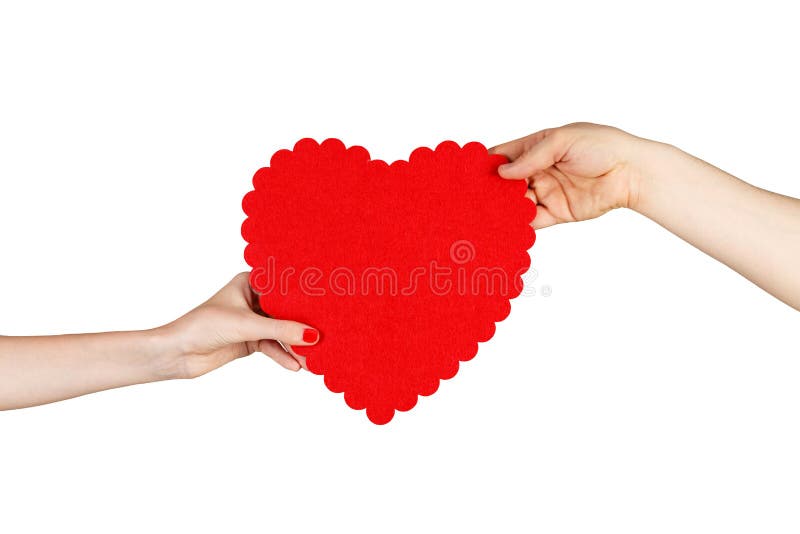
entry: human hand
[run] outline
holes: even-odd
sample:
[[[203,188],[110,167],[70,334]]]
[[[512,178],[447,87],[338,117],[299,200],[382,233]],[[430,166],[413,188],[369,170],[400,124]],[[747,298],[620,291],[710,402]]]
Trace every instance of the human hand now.
[[[241,273],[206,302],[175,321],[164,326],[147,330],[47,336],[0,336],[0,410],[13,409],[43,404],[104,390],[136,384],[172,379],[197,377],[240,357],[260,350],[285,368],[296,371],[305,366],[305,359],[292,351],[291,345],[312,345],[320,339],[318,331],[302,323],[272,319],[258,314],[256,298],[249,286],[247,273]],[[290,348],[285,350],[278,341]]]
[[[206,302],[175,321],[158,329],[161,338],[169,349],[176,378],[193,378],[207,373],[235,359],[260,351],[287,369],[295,371],[306,367],[304,357],[293,352],[291,345],[314,345],[319,339],[318,331],[302,323],[265,317],[257,312],[258,299],[249,286],[248,273],[240,273]]]
[[[513,179],[527,179],[529,187],[527,195],[537,206],[537,214],[532,226],[537,229],[560,223],[579,221],[597,217],[617,207],[635,207],[645,159],[643,155],[651,142],[612,127],[586,123],[576,123],[560,127],[543,130],[528,136],[496,146],[490,152],[504,155],[511,161],[497,169],[501,177]]]

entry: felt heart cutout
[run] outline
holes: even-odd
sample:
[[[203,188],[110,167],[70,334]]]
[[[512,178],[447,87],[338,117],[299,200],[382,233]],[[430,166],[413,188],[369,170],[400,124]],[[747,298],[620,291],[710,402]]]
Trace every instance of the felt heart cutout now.
[[[245,260],[252,268],[250,284],[259,295],[261,308],[272,317],[300,321],[317,327],[322,335],[315,346],[293,347],[297,353],[306,356],[308,370],[323,375],[325,384],[332,392],[343,393],[346,403],[355,410],[365,409],[372,423],[387,424],[397,410],[406,411],[415,406],[419,395],[433,395],[442,379],[454,377],[461,362],[475,357],[477,344],[493,337],[496,322],[505,318],[510,310],[509,300],[522,291],[522,276],[531,263],[527,252],[536,238],[530,223],[535,215],[535,205],[525,197],[525,181],[501,179],[496,168],[507,160],[502,156],[490,155],[481,143],[458,144],[446,140],[434,150],[422,147],[413,151],[408,161],[389,163],[372,159],[362,146],[347,147],[335,138],[320,143],[304,138],[290,150],[280,150],[271,157],[270,166],[257,171],[253,180],[254,189],[243,198],[243,209],[248,216],[241,229],[246,242]]]

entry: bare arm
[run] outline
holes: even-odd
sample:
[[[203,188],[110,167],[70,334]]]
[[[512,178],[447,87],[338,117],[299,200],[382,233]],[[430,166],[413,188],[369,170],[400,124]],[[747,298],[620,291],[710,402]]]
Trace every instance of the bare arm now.
[[[155,332],[142,331],[33,337],[0,337],[0,409],[11,409],[47,403],[107,389],[170,378],[178,374],[176,367],[167,354],[159,350],[158,336]]]
[[[656,145],[650,147],[652,151],[650,171],[642,176],[637,201],[632,208],[658,223],[680,237],[733,269],[760,287],[796,309],[800,309],[800,200],[757,188],[703,161],[670,146]]]
[[[276,340],[281,340],[286,346],[314,344],[318,338],[316,330],[300,323],[270,319],[254,313],[255,299],[249,288],[246,273],[241,273],[205,303],[170,324],[152,330],[35,337],[0,337],[0,409],[13,409],[42,404],[118,387],[167,379],[197,377],[240,357],[260,350],[288,369],[297,370],[305,366],[304,358],[284,349]]]
[[[534,226],[540,228],[560,223],[591,219],[619,206],[634,209],[735,270],[759,286],[800,311],[800,200],[759,189],[727,173],[672,146],[636,137],[612,127],[580,123],[543,131],[493,148],[495,152],[506,155],[512,162],[500,167],[500,174],[507,178],[529,180],[528,196],[539,206]]]

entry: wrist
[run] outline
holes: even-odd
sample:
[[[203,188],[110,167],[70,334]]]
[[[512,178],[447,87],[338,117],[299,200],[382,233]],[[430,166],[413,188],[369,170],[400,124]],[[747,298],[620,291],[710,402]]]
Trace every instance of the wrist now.
[[[177,342],[175,334],[170,324],[156,328],[139,332],[144,346],[144,352],[147,356],[147,366],[153,381],[177,379],[185,377],[184,360],[183,354]]]
[[[659,191],[663,188],[663,184],[676,174],[676,168],[681,158],[685,153],[671,145],[642,138],[635,150],[635,154],[631,161],[631,177],[629,187],[629,201],[627,207],[647,217],[652,206],[658,202]]]

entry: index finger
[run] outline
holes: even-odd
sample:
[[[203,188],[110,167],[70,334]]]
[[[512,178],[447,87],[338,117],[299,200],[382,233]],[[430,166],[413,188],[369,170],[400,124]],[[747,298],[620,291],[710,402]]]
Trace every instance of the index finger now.
[[[546,129],[534,133],[527,136],[523,137],[497,145],[489,149],[490,154],[500,154],[506,156],[511,161],[516,160],[532,146],[541,141],[547,134],[550,129]]]

